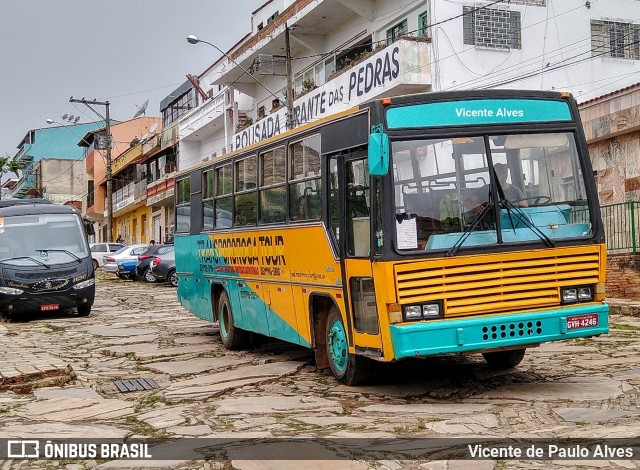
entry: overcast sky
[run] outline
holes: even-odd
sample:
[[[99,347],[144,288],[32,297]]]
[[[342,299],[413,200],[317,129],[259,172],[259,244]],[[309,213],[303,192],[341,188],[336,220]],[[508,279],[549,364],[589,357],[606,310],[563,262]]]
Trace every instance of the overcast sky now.
[[[15,155],[19,143],[29,130],[47,127],[46,118],[60,120],[63,114],[81,115],[80,123],[97,120],[83,104],[70,104],[69,97],[110,101],[111,119],[124,120],[131,119],[138,109],[148,98],[147,116],[159,116],[159,102],[186,80],[186,74],[199,75],[220,56],[219,52],[205,44],[189,45],[184,38],[189,34],[194,34],[226,51],[251,30],[251,13],[267,0],[105,0],[0,0],[0,155]]]

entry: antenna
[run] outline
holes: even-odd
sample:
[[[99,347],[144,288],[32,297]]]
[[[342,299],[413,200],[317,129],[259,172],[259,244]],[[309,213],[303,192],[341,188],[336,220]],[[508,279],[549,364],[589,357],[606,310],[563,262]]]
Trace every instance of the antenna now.
[[[155,123],[149,128],[149,132],[152,136],[153,135],[155,134],[159,124]]]
[[[146,109],[149,103],[149,102],[148,98],[139,108],[138,111],[134,114],[133,118],[134,118],[145,115]]]
[[[66,120],[68,118],[68,114],[66,112],[62,117],[63,120]]]
[[[72,115],[69,115],[68,120],[70,123],[74,118],[76,116]]]
[[[76,116],[76,117],[73,122],[75,123],[73,124],[78,123],[79,119],[80,121],[80,116]]]

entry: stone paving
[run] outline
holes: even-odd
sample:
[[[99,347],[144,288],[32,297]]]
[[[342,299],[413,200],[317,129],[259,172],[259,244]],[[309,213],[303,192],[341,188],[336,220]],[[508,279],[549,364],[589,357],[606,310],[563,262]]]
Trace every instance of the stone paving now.
[[[382,447],[375,460],[336,460],[345,438],[379,444],[384,437],[402,441],[412,437],[523,438],[598,438],[638,438],[640,375],[640,321],[638,304],[612,300],[616,312],[611,319],[611,334],[602,337],[547,344],[529,351],[519,368],[503,371],[490,370],[478,355],[406,361],[382,367],[370,386],[350,387],[338,384],[329,373],[315,369],[310,351],[278,341],[266,341],[256,350],[227,352],[220,342],[217,326],[197,319],[178,306],[173,287],[118,280],[100,272],[97,299],[91,316],[83,318],[64,313],[0,323],[1,378],[3,390],[0,394],[0,437],[101,438],[192,438],[161,444],[162,450],[179,455],[181,460],[128,461],[124,460],[46,461],[11,460],[0,463],[0,469],[45,468],[203,468],[210,469],[365,468],[401,469],[638,468],[640,460],[559,461],[471,460],[422,460],[415,443],[407,440],[406,454],[414,458],[386,460]],[[268,439],[252,448],[228,448],[225,460],[199,461],[194,438]],[[149,377],[160,386],[154,390],[120,393],[113,381]],[[311,438],[295,444],[298,460],[273,460],[285,452],[291,456],[291,446],[268,438]]]

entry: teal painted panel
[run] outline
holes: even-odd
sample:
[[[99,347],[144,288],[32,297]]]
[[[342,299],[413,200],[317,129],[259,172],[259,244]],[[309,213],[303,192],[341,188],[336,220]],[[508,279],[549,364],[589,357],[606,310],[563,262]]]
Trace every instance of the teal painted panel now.
[[[223,267],[230,266],[214,247],[208,235],[176,235],[174,241],[176,257],[176,272],[181,273],[189,273],[188,277],[182,274],[177,290],[179,303],[196,316],[209,321],[213,319],[211,288],[210,281],[223,282],[229,298],[236,325],[243,329],[283,340],[292,343],[310,347],[309,343],[301,335],[266,304],[258,292],[250,286],[260,281],[247,282],[241,275]],[[216,272],[220,272],[224,276],[218,277]],[[189,278],[185,283],[181,280],[185,277]],[[293,298],[291,306],[293,309]]]
[[[418,127],[465,126],[471,125],[565,121],[571,121],[572,117],[568,102],[562,101],[550,101],[530,99],[501,99],[497,100],[480,99],[476,100],[456,101],[417,104],[390,108],[386,112],[387,122],[387,128],[392,129]]]
[[[78,146],[87,133],[96,129],[102,128],[106,125],[104,121],[82,124],[72,124],[64,125],[54,124],[56,127],[37,129],[35,133],[35,141],[31,144],[25,144],[25,148],[24,155],[33,157],[34,161],[38,161],[44,158],[48,158],[68,160],[77,160],[83,157],[85,147]],[[113,124],[118,123],[113,120]]]
[[[391,325],[390,330],[395,359],[470,351],[531,344],[604,334],[608,332],[608,316],[609,308],[606,304],[592,305],[578,305],[568,308],[542,312],[502,315],[483,316],[466,319],[419,322],[402,325]],[[566,317],[585,314],[598,314],[598,326],[570,330],[566,329]]]

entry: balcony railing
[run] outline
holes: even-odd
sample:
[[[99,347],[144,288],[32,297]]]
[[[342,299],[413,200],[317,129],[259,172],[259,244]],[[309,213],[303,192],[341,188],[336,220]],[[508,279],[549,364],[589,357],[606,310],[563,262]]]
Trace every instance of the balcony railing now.
[[[180,119],[179,129],[181,139],[197,131],[224,113],[225,99],[226,89],[224,89],[210,99],[206,101],[199,107],[187,114],[183,115]]]

